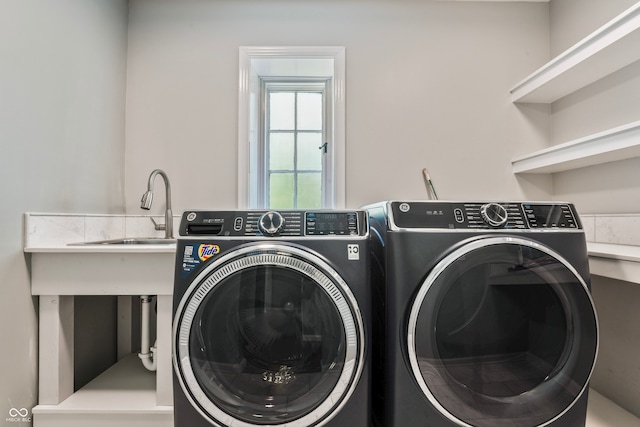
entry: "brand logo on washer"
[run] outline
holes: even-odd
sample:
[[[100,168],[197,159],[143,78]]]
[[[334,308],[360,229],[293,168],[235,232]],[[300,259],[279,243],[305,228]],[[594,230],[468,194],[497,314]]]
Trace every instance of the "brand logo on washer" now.
[[[198,255],[200,259],[200,260],[204,261],[219,253],[220,253],[220,248],[218,245],[210,244],[201,244],[198,249]]]

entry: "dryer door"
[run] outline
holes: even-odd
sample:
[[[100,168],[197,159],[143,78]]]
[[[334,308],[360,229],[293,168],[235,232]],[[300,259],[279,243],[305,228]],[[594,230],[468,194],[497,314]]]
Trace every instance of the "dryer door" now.
[[[364,338],[363,323],[357,303],[347,285],[337,272],[321,259],[305,250],[286,245],[253,244],[231,251],[207,267],[193,282],[178,306],[174,321],[174,367],[183,390],[195,408],[216,426],[252,426],[285,424],[289,427],[318,426],[327,422],[346,402],[357,384],[364,364]]]
[[[412,371],[423,393],[441,413],[458,425],[483,427],[508,426],[532,427],[549,424],[567,411],[584,392],[593,369],[597,351],[597,320],[588,287],[577,271],[557,253],[538,243],[517,237],[487,237],[467,243],[444,258],[435,266],[421,286],[411,309],[408,326],[408,353]]]

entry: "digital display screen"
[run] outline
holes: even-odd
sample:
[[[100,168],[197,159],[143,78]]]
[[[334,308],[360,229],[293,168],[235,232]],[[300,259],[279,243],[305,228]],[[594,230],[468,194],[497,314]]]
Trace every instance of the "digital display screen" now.
[[[353,213],[343,212],[316,212],[312,213],[308,213],[306,217],[306,229],[308,235],[327,235],[331,234],[342,235],[347,235],[355,228],[356,222],[356,218]]]
[[[566,205],[545,205],[541,204],[537,205],[533,205],[525,204],[523,207],[528,223],[531,228],[577,228],[577,224],[573,216],[570,208]]]
[[[557,224],[561,218],[562,211],[554,206],[544,205],[539,206],[534,206],[533,209],[536,221],[541,225],[546,225]]]

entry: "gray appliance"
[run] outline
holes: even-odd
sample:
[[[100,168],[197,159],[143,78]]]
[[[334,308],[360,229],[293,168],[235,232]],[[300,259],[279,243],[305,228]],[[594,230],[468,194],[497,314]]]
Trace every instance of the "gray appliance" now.
[[[370,316],[368,215],[363,211],[292,211],[186,211],[182,217],[177,245],[173,313],[174,417],[176,427],[232,426],[237,427],[275,426],[298,427],[322,426],[333,427],[370,427]]]
[[[584,426],[589,382],[596,358],[598,343],[597,317],[590,294],[588,262],[584,232],[574,206],[568,203],[502,202],[391,201],[365,207],[370,212],[374,296],[374,364],[373,389],[374,425],[386,427],[442,427],[465,426],[485,427]]]

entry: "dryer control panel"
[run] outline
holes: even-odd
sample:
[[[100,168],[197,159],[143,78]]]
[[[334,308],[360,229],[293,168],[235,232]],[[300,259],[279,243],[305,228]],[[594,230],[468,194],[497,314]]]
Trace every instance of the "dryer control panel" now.
[[[432,201],[394,201],[389,203],[391,221],[399,228],[456,229],[471,229],[490,230],[505,229],[509,230],[536,229],[576,230],[582,228],[573,205],[569,203],[537,202],[454,202]]]
[[[248,210],[246,211],[187,211],[183,214],[179,232],[180,236],[262,236],[266,237],[343,236],[365,236],[368,232],[367,212],[359,210],[350,211],[334,210],[315,210],[311,211],[297,210],[268,211],[264,210]]]

